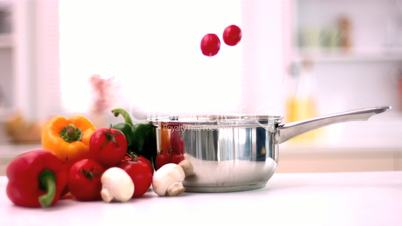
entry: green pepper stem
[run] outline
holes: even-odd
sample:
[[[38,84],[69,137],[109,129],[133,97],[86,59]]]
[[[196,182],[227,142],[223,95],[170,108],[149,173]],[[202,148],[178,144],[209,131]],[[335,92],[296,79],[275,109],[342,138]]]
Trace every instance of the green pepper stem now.
[[[65,141],[69,143],[70,143],[81,140],[82,136],[82,133],[80,129],[75,126],[71,124],[65,127],[60,131],[60,135],[63,139]]]
[[[125,123],[131,125],[133,128],[134,126],[134,125],[129,113],[124,109],[120,108],[115,108],[117,109],[113,109],[112,112],[116,118],[117,117],[120,115],[124,118]]]
[[[39,176],[39,178],[40,188],[46,192],[45,194],[41,195],[38,199],[40,204],[43,208],[50,207],[53,202],[54,199],[56,194],[56,181],[55,176],[53,172],[49,170],[44,170]]]

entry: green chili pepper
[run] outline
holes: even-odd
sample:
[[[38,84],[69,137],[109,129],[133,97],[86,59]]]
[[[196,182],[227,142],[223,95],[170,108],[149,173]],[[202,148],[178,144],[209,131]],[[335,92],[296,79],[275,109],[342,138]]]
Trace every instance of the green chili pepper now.
[[[156,137],[156,128],[151,122],[145,123],[134,124],[128,112],[121,108],[117,108],[112,110],[115,117],[117,117],[120,115],[124,118],[125,122],[114,125],[113,128],[117,129],[123,132],[127,139],[129,148],[127,153],[132,154],[141,155],[145,157],[151,161],[152,163],[155,158],[157,150]]]
[[[128,112],[125,110],[121,108],[115,108],[117,109],[113,109],[112,112],[116,118],[117,117],[120,115],[123,117],[125,122],[123,123],[119,123],[115,125],[112,126],[112,128],[117,129],[123,132],[123,133],[126,137],[129,149],[132,147],[134,138],[134,132],[133,134],[134,129],[134,125],[130,116]]]

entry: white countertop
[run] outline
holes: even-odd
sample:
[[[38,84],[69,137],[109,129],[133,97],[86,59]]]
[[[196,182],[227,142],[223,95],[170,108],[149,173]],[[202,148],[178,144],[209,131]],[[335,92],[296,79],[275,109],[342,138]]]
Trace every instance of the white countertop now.
[[[125,204],[117,203],[110,204],[99,202],[80,202],[69,200],[61,200],[56,207],[48,209],[33,209],[16,207],[8,199],[5,192],[6,182],[6,177],[0,177],[0,225],[8,226],[47,225],[72,225],[76,226],[85,225],[107,226],[116,225],[209,225],[213,224],[252,225],[332,225],[337,226],[356,225],[373,226],[384,225],[391,226],[402,225],[402,171],[390,171],[388,172],[341,173],[333,173],[275,174],[264,189],[244,192],[207,194],[189,193],[179,197],[160,198],[149,192],[142,198],[133,200]]]

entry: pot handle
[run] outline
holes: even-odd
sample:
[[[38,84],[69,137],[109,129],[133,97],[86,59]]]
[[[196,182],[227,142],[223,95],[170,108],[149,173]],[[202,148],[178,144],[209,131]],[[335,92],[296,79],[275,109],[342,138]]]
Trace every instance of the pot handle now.
[[[278,132],[277,143],[283,143],[289,139],[301,134],[309,131],[315,129],[331,124],[342,122],[351,121],[363,121],[367,120],[372,116],[376,114],[382,113],[392,108],[389,106],[384,106],[382,107],[368,108],[356,110],[349,111],[347,112],[320,117],[315,118],[303,121],[281,124],[278,127]]]

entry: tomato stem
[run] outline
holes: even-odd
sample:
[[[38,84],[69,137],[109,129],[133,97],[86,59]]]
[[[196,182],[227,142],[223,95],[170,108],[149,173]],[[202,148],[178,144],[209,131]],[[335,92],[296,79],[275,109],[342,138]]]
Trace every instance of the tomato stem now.
[[[94,176],[94,173],[92,171],[84,169],[82,169],[81,172],[87,179],[92,180]]]
[[[138,155],[136,153],[132,152],[128,152],[127,154],[132,160],[136,160],[138,157]]]
[[[105,134],[107,141],[112,141],[110,142],[115,143],[117,142],[115,136],[117,135],[113,134],[112,129],[109,129],[109,131],[105,132]]]

